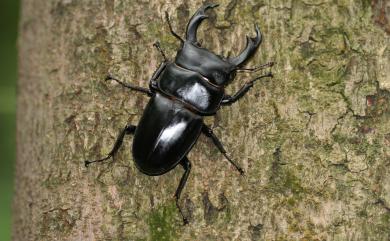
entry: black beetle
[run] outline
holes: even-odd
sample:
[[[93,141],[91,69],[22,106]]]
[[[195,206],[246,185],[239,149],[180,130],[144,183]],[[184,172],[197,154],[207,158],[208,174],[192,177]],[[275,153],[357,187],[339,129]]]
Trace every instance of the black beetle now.
[[[165,15],[171,33],[181,41],[181,47],[178,51],[174,61],[168,61],[158,42],[154,44],[164,57],[164,61],[155,72],[150,80],[148,89],[127,84],[111,76],[107,76],[106,80],[113,80],[127,88],[145,93],[151,97],[137,126],[128,125],[122,130],[109,154],[104,158],[92,161],[85,161],[86,166],[94,162],[101,162],[114,156],[121,145],[126,134],[134,134],[132,153],[137,167],[142,173],[152,176],[161,175],[169,171],[180,164],[185,170],[175,194],[176,205],[183,218],[184,223],[188,223],[179,205],[180,194],[186,183],[191,169],[191,163],[186,156],[196,142],[200,134],[203,133],[210,138],[227,160],[243,175],[243,170],[228,156],[222,144],[210,128],[203,123],[203,116],[215,115],[220,106],[232,104],[242,97],[253,85],[256,80],[265,77],[272,77],[271,73],[257,77],[247,83],[235,94],[231,96],[224,93],[224,87],[233,80],[237,72],[244,71],[253,72],[273,65],[272,62],[253,68],[243,68],[242,66],[256,51],[262,40],[259,28],[255,24],[256,37],[252,38],[248,37],[246,46],[239,56],[232,58],[225,58],[217,55],[202,47],[196,37],[198,25],[207,17],[205,10],[219,6],[216,4],[208,4],[199,8],[191,18],[186,29],[186,39],[184,40],[172,30],[168,14]]]

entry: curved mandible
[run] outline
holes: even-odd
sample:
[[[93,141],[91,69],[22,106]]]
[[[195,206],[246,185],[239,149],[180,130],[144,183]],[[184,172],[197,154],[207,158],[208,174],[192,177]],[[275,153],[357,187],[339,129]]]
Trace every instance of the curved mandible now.
[[[201,22],[208,17],[205,13],[205,10],[219,6],[219,4],[213,4],[209,3],[211,4],[207,4],[199,8],[191,18],[187,26],[186,31],[186,40],[195,44],[198,43],[196,35],[197,35],[197,30]]]
[[[246,46],[244,50],[236,57],[230,58],[229,57],[228,62],[236,66],[239,66],[245,63],[255,52],[261,43],[262,41],[262,35],[257,24],[255,24],[256,37],[252,38],[248,36],[246,36],[247,41],[246,42]]]

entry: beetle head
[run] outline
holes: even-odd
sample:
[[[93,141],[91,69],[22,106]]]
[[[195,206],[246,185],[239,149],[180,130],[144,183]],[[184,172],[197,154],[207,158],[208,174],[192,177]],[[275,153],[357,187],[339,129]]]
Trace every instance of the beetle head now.
[[[186,39],[181,49],[178,51],[175,62],[180,66],[198,72],[208,79],[214,84],[221,86],[227,85],[228,83],[234,79],[237,69],[243,65],[255,52],[259,46],[262,40],[261,33],[257,25],[255,25],[256,37],[252,38],[247,36],[247,41],[245,49],[236,57],[230,58],[225,58],[217,55],[207,49],[201,47],[197,39],[197,30],[201,22],[208,17],[205,13],[206,9],[217,7],[219,4],[206,4],[197,10],[188,23],[186,31]]]

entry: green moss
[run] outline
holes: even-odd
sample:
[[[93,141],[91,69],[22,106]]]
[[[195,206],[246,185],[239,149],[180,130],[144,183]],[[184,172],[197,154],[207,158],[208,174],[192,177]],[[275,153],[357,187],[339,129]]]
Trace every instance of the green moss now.
[[[223,215],[224,223],[229,223],[231,221],[232,217],[232,212],[231,208],[226,208],[224,212],[223,211]]]
[[[148,221],[150,233],[150,240],[155,241],[168,241],[177,239],[177,232],[176,227],[180,226],[177,222],[176,217],[178,215],[176,207],[174,202],[168,203],[170,204],[160,206],[154,210],[149,214]]]
[[[390,233],[390,228],[389,230],[390,222],[390,213],[386,212],[378,217],[379,218],[377,222],[373,223],[366,222],[367,225],[364,231],[366,236],[372,238],[372,240],[389,240],[384,237],[389,237]]]
[[[368,216],[368,214],[366,210],[367,209],[364,209],[360,210],[358,213],[357,211],[357,216],[364,218],[367,218]]]
[[[383,226],[390,227],[390,213],[388,212],[384,213],[381,217],[381,221],[383,225]]]
[[[277,192],[279,192],[287,195],[288,194],[290,193],[294,195],[294,199],[300,200],[299,196],[305,192],[305,190],[301,184],[301,182],[299,178],[290,170],[282,170],[280,166],[281,165],[276,164],[273,169],[274,174],[271,178],[270,180],[271,188]],[[292,205],[295,203],[295,200],[288,200],[288,203]]]
[[[288,189],[294,194],[298,194],[303,192],[303,188],[300,183],[300,181],[293,173],[289,172],[287,172],[284,177],[282,184],[284,188]]]
[[[348,141],[348,136],[345,134],[344,134],[337,132],[338,133],[334,133],[333,136],[333,140],[337,143],[343,143]]]
[[[287,204],[290,206],[295,206],[296,202],[297,203],[295,198],[291,197],[287,199]]]
[[[361,4],[362,7],[365,12],[368,11],[372,10],[371,9],[371,6],[372,0],[360,0]]]

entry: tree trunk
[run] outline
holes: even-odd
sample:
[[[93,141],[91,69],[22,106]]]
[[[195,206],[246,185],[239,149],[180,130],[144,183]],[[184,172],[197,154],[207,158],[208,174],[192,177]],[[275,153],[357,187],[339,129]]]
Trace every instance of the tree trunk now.
[[[170,13],[174,28],[182,37],[188,19],[203,2],[198,0],[187,3],[183,0],[166,1],[84,0],[24,0],[20,25],[19,54],[20,77],[18,86],[17,157],[13,236],[14,240],[390,240],[390,75],[389,4],[384,0],[333,1],[317,0],[270,1],[256,0],[246,1],[220,0],[220,7],[208,12],[210,16],[198,31],[204,46],[224,56],[237,54],[245,44],[245,34],[254,36],[253,23],[258,23],[264,35],[263,44],[247,66],[253,66],[272,60],[278,62],[273,69],[274,79],[258,81],[248,94],[233,106],[221,108],[215,118],[205,118],[206,122],[221,139],[229,153],[246,171],[245,177],[240,176],[224,158],[208,138],[201,136],[189,155],[193,168],[180,202],[191,223],[185,227],[175,206],[173,195],[184,170],[179,167],[163,176],[149,177],[139,172],[134,165],[131,150],[132,137],[128,136],[114,163],[84,167],[83,160],[100,158],[109,152],[120,129],[128,123],[136,125],[148,100],[144,95],[132,92],[104,79],[108,72],[132,84],[147,87],[147,81],[163,58],[151,45],[158,39],[171,60],[180,44],[170,33],[163,16],[165,10]],[[255,75],[239,74],[225,92],[232,93]]]

